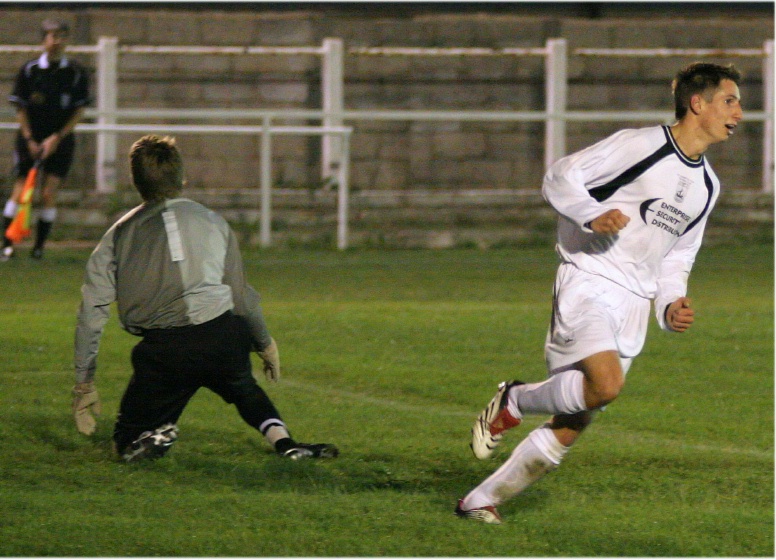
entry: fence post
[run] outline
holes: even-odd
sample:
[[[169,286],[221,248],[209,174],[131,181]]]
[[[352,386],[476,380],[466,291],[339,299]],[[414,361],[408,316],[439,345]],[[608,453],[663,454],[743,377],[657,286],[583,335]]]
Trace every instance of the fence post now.
[[[271,121],[269,116],[264,116],[262,122],[262,127],[260,149],[260,247],[269,247],[271,244],[271,181],[272,177],[271,172]]]
[[[567,41],[563,39],[548,39],[546,43],[547,54],[545,60],[545,86],[547,119],[545,125],[545,155],[544,162],[546,171],[558,159],[566,154],[566,123],[564,115],[567,107]]]
[[[117,107],[118,74],[117,70],[118,58],[118,39],[114,37],[100,37],[98,41],[97,64],[97,95],[98,125],[116,124],[115,111]],[[96,140],[96,192],[108,193],[116,190],[116,159],[117,145],[115,132],[98,132]]]
[[[336,135],[342,139],[342,164],[339,170],[337,198],[338,196],[338,219],[337,246],[339,250],[345,250],[348,246],[348,229],[349,185],[350,149],[350,136],[348,131],[344,135]]]
[[[342,126],[342,118],[338,116],[330,116],[329,113],[342,113],[344,106],[343,98],[344,80],[344,51],[343,40],[338,38],[326,38],[323,42],[322,71],[321,84],[324,116],[322,126],[327,127],[333,127]],[[329,183],[335,181],[342,163],[342,150],[343,138],[336,134],[323,134],[321,140],[322,154],[321,171],[323,181]]]
[[[762,188],[763,192],[772,193],[774,189],[774,40],[767,40],[764,44],[764,50],[765,54],[763,66],[763,89],[764,99],[763,108],[765,112],[765,120],[763,124],[763,164],[762,177],[763,181]]]

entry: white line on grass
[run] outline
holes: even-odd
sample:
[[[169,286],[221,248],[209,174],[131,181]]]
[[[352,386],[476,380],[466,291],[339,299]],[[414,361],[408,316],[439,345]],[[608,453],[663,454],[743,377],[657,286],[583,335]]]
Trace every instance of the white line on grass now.
[[[473,411],[455,410],[448,407],[427,404],[415,405],[390,399],[369,396],[362,393],[358,393],[314,385],[307,381],[303,382],[290,380],[286,378],[280,380],[279,385],[344,399],[357,403],[362,403],[416,414],[467,418],[473,421],[480,410]],[[684,441],[666,438],[640,431],[627,431],[618,429],[626,434],[628,443],[632,444],[643,443],[681,448],[693,451],[720,453],[752,457],[757,459],[768,460],[774,460],[774,452],[757,449],[726,446],[699,444],[689,444]],[[61,375],[61,372],[16,372],[16,375],[27,376],[33,373],[39,375],[44,374]],[[604,425],[600,425],[599,434],[613,431]]]
[[[410,412],[416,414],[468,418],[473,421],[480,410],[474,411],[452,410],[448,407],[427,404],[415,405],[390,399],[373,397],[364,394],[317,386],[308,382],[300,382],[286,379],[282,379],[279,384],[310,392],[314,392],[355,402],[384,407],[389,409]],[[753,457],[759,459],[774,459],[774,451],[764,451],[759,449],[700,444],[689,444],[683,441],[663,437],[638,431],[626,431],[629,444],[635,444],[639,442],[676,448],[682,448],[692,451],[720,453]],[[608,430],[604,426],[600,426],[602,432]]]
[[[313,391],[320,394],[327,394],[334,397],[341,398],[355,402],[381,406],[392,409],[421,414],[428,414],[433,409],[434,415],[441,416],[466,417],[474,420],[479,411],[472,412],[468,412],[445,409],[434,405],[415,405],[403,402],[382,398],[368,396],[362,393],[357,393],[328,388],[312,385],[308,382],[299,382],[285,379],[281,379],[280,384],[307,391]]]

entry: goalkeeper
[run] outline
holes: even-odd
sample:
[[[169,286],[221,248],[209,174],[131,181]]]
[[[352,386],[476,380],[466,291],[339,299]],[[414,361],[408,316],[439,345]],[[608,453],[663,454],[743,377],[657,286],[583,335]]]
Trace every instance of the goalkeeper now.
[[[106,232],[87,263],[75,336],[75,378],[73,410],[78,431],[88,435],[94,433],[101,404],[95,386],[96,359],[101,336],[109,316],[109,306],[116,301],[121,326],[130,333],[143,337],[130,354],[134,373],[123,395],[113,435],[117,452],[126,462],[163,456],[178,437],[177,422],[186,405],[200,387],[206,387],[236,407],[242,418],[265,437],[278,454],[291,459],[337,457],[337,448],[329,444],[308,444],[295,442],[272,402],[253,377],[250,350],[258,351],[267,380],[277,381],[280,373],[278,349],[265,324],[257,292],[246,283],[236,237],[224,219],[204,206],[180,196],[184,184],[182,160],[173,138],[148,135],[134,142],[129,155],[132,179],[144,202],[120,219]]]

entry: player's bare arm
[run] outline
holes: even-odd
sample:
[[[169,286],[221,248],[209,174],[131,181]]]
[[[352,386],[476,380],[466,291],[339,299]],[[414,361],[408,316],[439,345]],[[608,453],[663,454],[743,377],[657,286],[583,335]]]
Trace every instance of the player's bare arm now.
[[[41,154],[41,158],[44,159],[56,152],[62,139],[72,131],[81,119],[84,112],[84,108],[80,108],[75,111],[73,115],[61,130],[52,134],[42,141],[40,145]]]
[[[32,135],[29,119],[26,109],[22,107],[19,107],[16,114],[17,120],[20,126],[20,131],[27,144],[27,148],[32,156],[36,157],[41,150],[41,146],[34,139]]]
[[[596,233],[601,234],[614,235],[618,233],[627,225],[630,220],[630,218],[617,209],[612,209],[599,216],[590,222],[590,228]]]
[[[681,297],[669,305],[665,314],[666,321],[672,330],[678,332],[683,332],[690,328],[694,320],[694,311],[691,306],[691,299],[686,297]]]

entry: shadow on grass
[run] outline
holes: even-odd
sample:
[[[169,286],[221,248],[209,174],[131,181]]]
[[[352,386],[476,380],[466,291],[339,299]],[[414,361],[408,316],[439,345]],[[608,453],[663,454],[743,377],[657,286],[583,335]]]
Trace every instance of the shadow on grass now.
[[[232,438],[195,428],[187,430],[165,458],[130,464],[121,461],[113,450],[112,421],[103,416],[93,437],[77,433],[69,415],[53,417],[45,411],[28,411],[14,415],[1,432],[17,434],[15,447],[23,449],[23,455],[3,460],[5,473],[21,485],[38,485],[40,473],[28,472],[31,463],[47,470],[62,488],[80,488],[84,486],[84,471],[89,473],[89,479],[97,479],[115,484],[118,491],[142,482],[145,489],[174,487],[185,493],[187,487],[193,491],[227,489],[231,491],[283,493],[310,495],[333,493],[345,495],[374,492],[394,492],[405,495],[428,495],[454,503],[501,464],[499,460],[483,463],[461,452],[449,453],[436,449],[409,457],[401,452],[341,449],[341,456],[335,459],[293,461],[278,456],[261,440],[238,435]],[[531,489],[508,505],[522,510],[539,508],[546,498],[542,490]],[[12,455],[8,437],[0,446],[1,455],[7,458]]]

